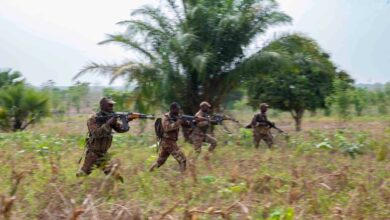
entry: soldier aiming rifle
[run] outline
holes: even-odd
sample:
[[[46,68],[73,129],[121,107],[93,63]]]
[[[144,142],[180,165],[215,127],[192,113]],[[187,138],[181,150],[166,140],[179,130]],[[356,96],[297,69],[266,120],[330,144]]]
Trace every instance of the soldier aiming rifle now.
[[[265,103],[261,103],[260,106],[260,112],[254,115],[254,116],[250,124],[249,124],[244,128],[253,129],[253,139],[255,147],[258,148],[261,140],[263,140],[268,146],[270,149],[273,145],[273,137],[271,133],[271,129],[273,128],[280,132],[281,133],[285,133],[284,131],[280,129],[275,126],[275,123],[269,121],[267,117],[267,113],[269,106],[269,105]]]
[[[84,162],[82,166],[77,173],[77,177],[89,175],[95,167],[102,169],[106,175],[111,175],[115,178],[123,182],[123,179],[118,170],[120,164],[119,160],[112,161],[107,153],[109,148],[111,147],[113,136],[113,131],[120,133],[128,132],[130,128],[128,122],[138,118],[154,118],[154,116],[137,113],[115,113],[113,110],[115,102],[109,97],[105,97],[100,100],[100,111],[90,116],[87,122],[88,132],[88,136],[86,140],[86,148]],[[80,158],[79,163],[81,162],[82,158]],[[117,120],[120,119],[121,123]]]

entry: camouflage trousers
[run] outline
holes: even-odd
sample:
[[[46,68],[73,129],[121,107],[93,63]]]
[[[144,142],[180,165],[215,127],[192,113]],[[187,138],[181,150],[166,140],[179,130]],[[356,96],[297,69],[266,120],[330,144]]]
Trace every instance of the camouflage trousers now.
[[[265,133],[267,134],[261,133],[254,131],[253,134],[253,138],[254,144],[256,148],[259,148],[260,141],[262,140],[266,143],[269,148],[271,148],[273,144],[273,137],[271,133]]]
[[[81,170],[84,174],[89,175],[92,171],[93,169],[98,168],[102,170],[106,175],[110,174],[114,176],[114,178],[117,174],[119,177],[119,173],[118,170],[120,165],[120,161],[118,160],[111,161],[111,160],[110,156],[106,153],[99,152],[95,152],[91,150],[87,150],[84,161],[82,168],[81,166]]]
[[[152,167],[152,171],[154,167],[159,167],[163,165],[166,161],[170,155],[179,163],[180,169],[183,173],[186,169],[186,158],[184,154],[180,149],[177,144],[176,141],[167,139],[163,139],[160,144],[160,147],[159,156],[157,160],[153,166]]]
[[[194,134],[194,132],[191,136],[192,144],[193,142],[195,152],[199,154],[201,153],[201,150],[203,142],[209,143],[210,145],[208,150],[210,151],[208,152],[213,152],[215,149],[217,145],[217,141],[215,138],[208,134]]]

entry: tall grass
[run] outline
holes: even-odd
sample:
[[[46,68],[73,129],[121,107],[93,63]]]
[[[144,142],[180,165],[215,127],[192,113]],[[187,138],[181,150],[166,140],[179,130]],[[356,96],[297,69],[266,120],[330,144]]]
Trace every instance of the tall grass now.
[[[147,170],[157,157],[154,137],[150,130],[140,135],[136,130],[128,134],[116,135],[111,151],[112,157],[121,161],[120,170],[126,181],[122,184],[106,177],[101,171],[96,170],[87,178],[76,178],[75,173],[79,166],[77,162],[83,150],[84,132],[65,123],[48,123],[25,132],[9,133],[0,133],[0,196],[0,215],[6,219],[205,219],[270,219],[274,220],[307,219],[387,219],[390,215],[390,169],[388,148],[390,141],[390,130],[382,130],[387,125],[378,121],[373,126],[381,132],[377,134],[358,126],[351,121],[348,129],[319,129],[313,121],[305,133],[290,133],[290,138],[286,139],[282,136],[276,136],[277,148],[267,150],[264,144],[262,149],[252,148],[251,130],[242,130],[232,127],[233,133],[228,134],[219,129],[215,131],[219,144],[215,153],[208,158],[200,158],[195,162],[191,145],[180,141],[183,150],[189,157],[189,169],[183,177],[175,160],[169,159],[166,164],[155,172],[151,173]],[[334,123],[330,121],[321,123],[322,127]]]

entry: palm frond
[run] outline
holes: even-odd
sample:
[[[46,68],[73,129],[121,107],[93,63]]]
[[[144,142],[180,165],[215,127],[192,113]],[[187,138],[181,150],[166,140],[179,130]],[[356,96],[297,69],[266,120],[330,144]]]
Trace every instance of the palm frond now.
[[[152,6],[145,6],[141,8],[133,11],[131,15],[133,16],[140,15],[151,19],[155,22],[156,22],[158,26],[167,32],[171,32],[174,30],[175,22],[168,18],[168,16],[164,15],[161,9],[150,7]]]
[[[182,24],[183,22],[183,14],[179,11],[179,7],[181,7],[177,5],[175,0],[167,0],[169,6],[172,11],[175,15],[177,20]],[[183,5],[182,7],[184,7]]]
[[[139,52],[147,57],[151,60],[155,60],[155,57],[148,51],[139,43],[132,40],[122,35],[108,35],[108,39],[105,40],[99,43],[100,45],[110,43],[116,43],[122,46],[124,46],[135,50]]]
[[[207,53],[204,53],[200,54],[193,56],[193,57],[191,61],[193,67],[198,72],[200,80],[205,80],[207,75],[206,70],[207,66],[211,59],[213,54],[205,52]]]
[[[99,64],[94,62],[90,62],[90,63],[83,67],[72,79],[73,80],[75,80],[80,77],[88,73],[97,73],[103,75],[109,75],[107,74],[115,70],[115,65],[105,64]]]
[[[126,63],[115,67],[114,71],[111,73],[111,77],[110,82],[111,83],[119,77],[127,75],[129,80],[130,81],[131,81],[138,76],[142,75],[150,66],[149,65],[145,65],[141,63],[135,62],[128,62]]]

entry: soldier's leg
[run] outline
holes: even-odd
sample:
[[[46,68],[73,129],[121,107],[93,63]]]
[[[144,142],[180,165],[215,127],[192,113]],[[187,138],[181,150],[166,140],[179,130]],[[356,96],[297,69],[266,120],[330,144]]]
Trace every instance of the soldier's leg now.
[[[259,148],[259,145],[261,140],[260,135],[256,132],[254,130],[253,135],[253,140],[255,147],[255,148]]]
[[[101,167],[103,171],[106,175],[110,175],[117,180],[121,181],[123,184],[124,180],[119,171],[120,167],[121,164],[119,159],[111,160],[108,156],[104,158],[104,161]]]
[[[192,142],[191,133],[193,129],[191,127],[183,126],[181,128],[183,136],[185,140],[185,142],[191,143],[192,145]]]
[[[98,164],[99,166],[106,175],[110,175],[108,174],[113,173],[119,168],[120,164],[120,161],[118,160],[111,160],[111,158],[109,154],[106,154],[98,160]]]
[[[166,161],[170,154],[169,150],[169,146],[163,141],[162,143],[161,141],[159,156],[157,160],[151,167],[149,170],[151,173],[157,166],[157,168],[163,165]]]
[[[201,149],[203,141],[204,141],[204,137],[199,135],[193,135],[192,137],[192,141],[194,148],[195,151],[198,156],[201,152]]]
[[[270,133],[269,135],[264,135],[262,138],[266,144],[267,144],[268,148],[272,148],[273,144],[273,137]]]
[[[216,138],[215,138],[208,134],[206,134],[205,142],[209,143],[210,145],[208,150],[210,151],[208,152],[213,152],[215,149],[217,145],[217,141]]]
[[[176,142],[172,145],[172,149],[171,154],[176,160],[179,164],[181,172],[184,172],[186,169],[186,158],[184,154],[177,145]]]
[[[93,152],[89,150],[88,150],[85,156],[83,165],[79,171],[78,171],[76,175],[79,177],[80,176],[89,175],[92,171],[96,165],[99,158],[99,156]]]

